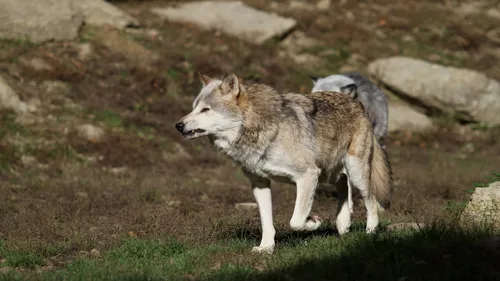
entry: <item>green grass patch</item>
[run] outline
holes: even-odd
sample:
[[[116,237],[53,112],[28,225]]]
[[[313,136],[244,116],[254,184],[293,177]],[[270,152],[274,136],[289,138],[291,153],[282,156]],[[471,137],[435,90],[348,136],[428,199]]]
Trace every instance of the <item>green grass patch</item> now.
[[[121,117],[121,116],[114,112],[109,110],[103,110],[105,111],[101,111],[94,113],[94,120],[98,122],[102,122],[105,125],[112,128],[122,128],[123,126],[123,121]]]
[[[495,234],[491,229],[459,229],[450,224],[436,223],[419,230],[381,231],[374,235],[364,233],[362,224],[356,225],[350,234],[338,237],[327,226],[313,233],[300,233],[289,231],[278,233],[276,251],[272,256],[250,253],[251,247],[258,243],[259,237],[254,236],[254,229],[240,230],[237,238],[221,238],[220,243],[189,247],[174,240],[156,240],[133,238],[125,240],[120,246],[107,252],[96,258],[82,258],[75,260],[65,267],[39,273],[31,271],[19,273],[8,273],[10,280],[93,280],[304,280],[456,280],[457,276],[465,280],[499,280],[500,274],[497,263],[500,258],[500,251],[485,246],[484,240]],[[11,260],[20,266],[33,267],[41,264],[42,258],[24,253]]]

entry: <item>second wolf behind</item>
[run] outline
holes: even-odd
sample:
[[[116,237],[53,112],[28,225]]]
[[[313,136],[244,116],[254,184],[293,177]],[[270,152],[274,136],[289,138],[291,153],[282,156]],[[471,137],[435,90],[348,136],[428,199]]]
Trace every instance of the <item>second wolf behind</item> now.
[[[233,74],[220,79],[216,79],[201,75],[203,87],[194,101],[192,111],[177,122],[175,126],[184,137],[188,139],[207,136],[219,150],[241,165],[252,186],[254,195],[259,208],[262,230],[261,244],[252,250],[259,252],[272,252],[275,244],[275,233],[271,195],[271,180],[275,180],[294,183],[297,191],[295,205],[290,222],[291,229],[308,231],[317,229],[321,224],[320,218],[309,216],[318,182],[337,181],[341,169],[348,177],[348,186],[344,186],[339,190],[336,226],[340,234],[347,233],[351,223],[351,207],[348,201],[348,191],[352,187],[361,191],[367,212],[366,232],[373,232],[379,224],[379,211],[389,207],[392,187],[390,167],[385,154],[373,132],[372,127],[360,103],[341,93],[333,92],[317,92],[306,95],[292,93],[282,94],[267,85],[242,82]]]
[[[321,78],[312,76],[310,76],[314,84],[312,92],[325,91],[332,91],[344,93],[357,100],[364,106],[374,130],[375,135],[383,147],[383,138],[387,135],[388,125],[388,108],[386,96],[377,86],[368,79],[359,73],[355,72],[346,72]]]

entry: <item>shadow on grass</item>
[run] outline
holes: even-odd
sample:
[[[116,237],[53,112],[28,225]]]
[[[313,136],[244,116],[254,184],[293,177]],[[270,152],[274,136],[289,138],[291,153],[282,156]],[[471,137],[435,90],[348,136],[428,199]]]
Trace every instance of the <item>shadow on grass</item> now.
[[[500,242],[492,243],[487,242],[493,233],[486,230],[461,230],[451,227],[439,227],[433,226],[419,231],[385,232],[372,236],[359,232],[354,232],[342,237],[322,238],[313,238],[305,245],[296,246],[292,245],[285,245],[278,247],[274,255],[267,260],[268,269],[263,272],[247,266],[234,265],[226,266],[215,272],[211,272],[204,280],[372,280],[393,280],[397,281],[424,280],[500,280]]]

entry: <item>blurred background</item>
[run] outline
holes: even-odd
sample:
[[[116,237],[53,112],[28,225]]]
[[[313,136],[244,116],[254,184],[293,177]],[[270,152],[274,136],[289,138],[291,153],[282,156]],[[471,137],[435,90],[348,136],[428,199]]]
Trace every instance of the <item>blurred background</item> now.
[[[394,177],[393,207],[384,215],[384,223],[428,221],[438,217],[451,216],[463,210],[474,187],[494,180],[500,169],[500,83],[500,6],[497,1],[422,1],[355,0],[281,1],[247,0],[239,2],[219,1],[207,4],[192,4],[188,1],[129,1],[3,0],[0,5],[0,114],[0,237],[13,249],[58,248],[58,255],[45,254],[54,266],[94,249],[109,249],[124,237],[155,238],[169,236],[191,243],[206,243],[247,231],[259,235],[260,223],[256,206],[239,204],[254,201],[250,186],[237,165],[215,151],[205,138],[186,142],[174,128],[175,122],[190,111],[193,100],[201,88],[196,72],[218,77],[233,72],[244,79],[268,84],[283,92],[309,93],[313,85],[309,75],[324,76],[347,71],[357,71],[367,76],[384,91],[389,101],[389,135],[386,142]],[[295,187],[276,183],[272,188],[277,229],[287,229],[295,198]],[[336,205],[332,190],[318,190],[312,212],[330,223],[334,221]],[[364,223],[365,213],[360,197],[355,194],[355,220]]]

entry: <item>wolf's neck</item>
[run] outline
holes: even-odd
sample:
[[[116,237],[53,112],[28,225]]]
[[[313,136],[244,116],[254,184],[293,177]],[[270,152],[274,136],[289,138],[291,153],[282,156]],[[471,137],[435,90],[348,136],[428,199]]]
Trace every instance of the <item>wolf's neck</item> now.
[[[229,151],[234,145],[239,138],[240,137],[242,128],[240,127],[239,127],[234,128],[234,129],[218,133],[215,135],[211,136],[211,140],[215,146],[219,149],[224,153],[228,154]]]

